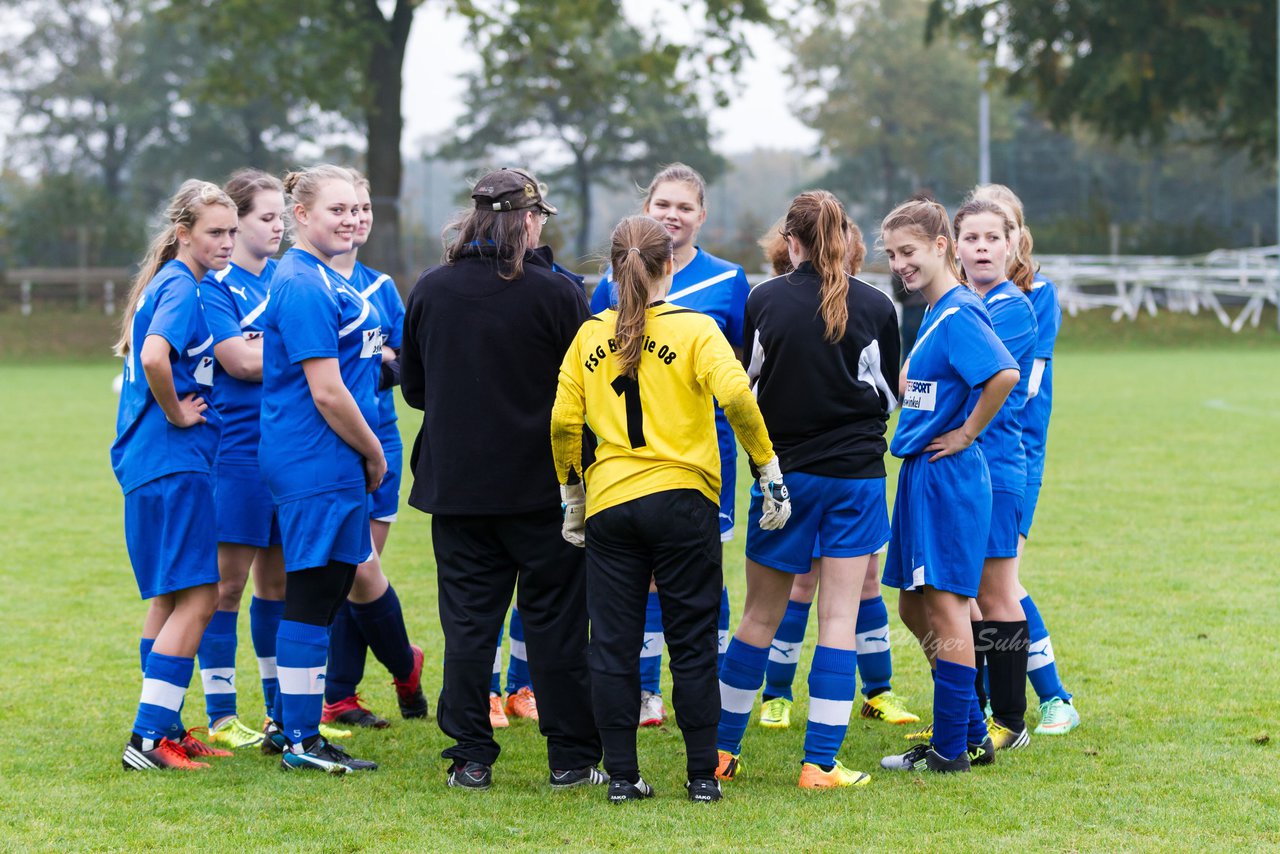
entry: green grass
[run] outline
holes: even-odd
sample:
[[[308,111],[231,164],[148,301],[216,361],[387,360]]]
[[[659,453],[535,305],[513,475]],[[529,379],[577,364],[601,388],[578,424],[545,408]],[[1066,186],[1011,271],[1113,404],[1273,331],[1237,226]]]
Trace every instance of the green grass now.
[[[1083,715],[1084,727],[1063,739],[1039,738],[991,768],[949,779],[879,773],[877,759],[904,746],[901,729],[854,720],[841,756],[848,766],[874,772],[869,788],[812,794],[795,789],[803,727],[780,733],[751,728],[744,747],[745,771],[719,806],[696,808],[682,798],[682,746],[674,726],[640,733],[641,766],[660,794],[653,803],[610,808],[599,790],[552,794],[546,787],[545,752],[535,727],[520,721],[497,736],[504,749],[490,793],[460,793],[444,787],[443,737],[433,722],[406,722],[352,739],[356,752],[383,764],[376,774],[343,780],[283,773],[256,752],[221,761],[205,774],[125,774],[118,764],[138,695],[136,643],[143,613],[122,544],[122,500],[106,459],[114,425],[113,363],[1,364],[3,465],[0,504],[6,523],[0,638],[4,699],[0,713],[0,848],[26,849],[359,850],[812,850],[820,847],[967,850],[1153,850],[1280,846],[1280,765],[1278,761],[1275,543],[1280,542],[1280,388],[1277,351],[1214,347],[1185,351],[1146,348],[1091,351],[1068,347],[1057,368],[1057,394],[1047,482],[1022,573],[1052,630],[1059,665]],[[428,518],[406,507],[392,533],[384,563],[404,602],[411,633],[428,650],[428,697],[439,689],[441,648]],[[925,713],[930,699],[926,670],[895,619],[895,689]],[[249,721],[260,721],[260,700],[246,617],[241,621],[241,709]],[[395,708],[389,679],[371,659],[364,690],[372,707],[387,714]],[[725,552],[735,614],[742,595],[742,530]],[[188,723],[202,722],[198,680],[188,698]],[[803,667],[796,716],[803,721]]]

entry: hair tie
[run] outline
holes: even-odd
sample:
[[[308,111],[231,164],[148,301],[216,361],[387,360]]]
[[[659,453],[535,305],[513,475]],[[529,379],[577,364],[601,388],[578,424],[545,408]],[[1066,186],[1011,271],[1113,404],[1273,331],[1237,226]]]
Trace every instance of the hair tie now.
[[[635,252],[639,254],[641,250],[637,247],[632,246],[627,249],[627,253]]]

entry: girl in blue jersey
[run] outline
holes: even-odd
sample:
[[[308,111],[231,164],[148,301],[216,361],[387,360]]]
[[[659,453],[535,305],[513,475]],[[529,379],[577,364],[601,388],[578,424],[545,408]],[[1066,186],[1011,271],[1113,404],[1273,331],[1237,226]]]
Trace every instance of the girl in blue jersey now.
[[[377,387],[381,371],[382,324],[378,310],[331,268],[334,258],[352,250],[360,203],[348,170],[324,164],[285,176],[293,244],[278,264],[263,321],[263,394],[259,464],[274,499],[282,537],[286,575],[285,607],[276,642],[281,716],[267,731],[270,742],[284,750],[283,769],[316,769],[337,774],[376,768],[375,763],[353,758],[319,734],[324,691],[329,627],[351,588],[357,567],[372,555],[367,495],[379,488],[386,472],[386,461],[375,429],[379,421]]]
[[[755,697],[764,679],[771,643],[786,611],[795,575],[809,573],[815,550],[820,568],[818,642],[809,676],[810,703],[799,782],[800,788],[835,788],[867,784],[869,775],[846,768],[838,759],[856,696],[857,610],[873,554],[889,540],[884,461],[887,417],[897,403],[899,334],[894,306],[888,297],[847,273],[852,230],[842,205],[830,192],[812,190],[793,199],[782,227],[794,271],[758,285],[748,297],[744,327],[750,353],[744,358],[765,420],[798,507],[786,529],[771,532],[749,524],[746,547],[747,603],[720,670],[719,778],[738,777],[743,736]],[[750,516],[758,519],[764,496],[753,488]]]
[[[1010,260],[1008,277],[1027,295],[1035,312],[1038,332],[1023,418],[1023,444],[1026,454],[1027,475],[1020,529],[1019,554],[1021,558],[1030,531],[1043,479],[1047,433],[1052,401],[1054,347],[1061,324],[1061,310],[1055,285],[1038,272],[1033,257],[1033,237],[1025,223],[1022,202],[1008,187],[996,183],[976,187],[971,198],[998,202],[1014,221],[1011,243],[1015,249]],[[1040,721],[1034,731],[1038,735],[1064,735],[1080,724],[1080,717],[1059,676],[1048,629],[1032,597],[1019,584],[1020,603],[1027,620],[1029,637],[1028,678],[1039,699]]]
[[[880,563],[878,554],[871,556],[861,592],[856,624],[857,666],[862,678],[863,703],[860,710],[861,717],[897,724],[917,723],[920,718],[907,709],[891,688],[892,660],[888,615],[880,590]],[[812,571],[794,576],[787,606],[770,647],[758,725],[767,729],[789,729],[793,698],[792,687],[820,574],[820,548],[816,548]],[[787,240],[782,235],[785,225],[785,216],[758,242],[776,277],[793,271]],[[849,254],[845,267],[847,273],[856,277],[865,259],[866,248],[860,229],[849,221]]]
[[[979,592],[991,516],[991,480],[983,450],[975,443],[1019,380],[1017,363],[997,337],[980,298],[959,282],[946,210],[934,201],[912,200],[891,211],[882,224],[882,242],[892,268],[909,291],[922,293],[929,305],[929,312],[903,369],[901,415],[889,450],[902,460],[882,583],[904,591],[899,600],[900,616],[917,637],[935,670],[933,741],[881,760],[882,767],[895,770],[967,771],[972,763],[989,764],[995,757],[975,689],[976,672],[970,618],[971,601]]]
[[[427,703],[421,689],[422,649],[410,643],[399,598],[382,571],[380,557],[398,510],[403,449],[397,422],[394,388],[400,383],[398,354],[403,333],[404,305],[392,278],[357,261],[358,250],[367,242],[373,221],[369,181],[357,170],[349,170],[356,188],[359,210],[352,252],[334,258],[333,268],[378,309],[384,325],[378,393],[379,416],[377,431],[387,462],[387,476],[369,499],[370,530],[375,554],[358,566],[351,593],[338,612],[332,628],[322,721],[381,728],[390,724],[364,707],[356,690],[363,676],[367,649],[371,649],[392,675],[402,718],[421,718],[427,715]]]
[[[665,167],[649,183],[641,212],[659,221],[673,238],[675,271],[667,302],[711,315],[739,356],[743,347],[743,317],[750,284],[742,267],[709,254],[695,243],[707,215],[705,181],[697,171],[679,162]],[[651,589],[646,609],[645,636],[641,656],[642,693],[640,726],[658,726],[666,717],[659,684],[664,637],[657,587]],[[722,484],[720,497],[719,520],[722,542],[732,539],[735,514],[737,447],[732,430],[721,408],[716,409],[717,436],[720,450]],[[596,314],[617,303],[616,285],[608,271],[592,295],[591,310]],[[723,591],[718,632],[721,661],[728,644],[729,610],[727,590]]]
[[[208,767],[190,756],[231,755],[204,745],[184,730],[179,713],[194,670],[194,656],[218,599],[217,540],[206,515],[213,501],[212,469],[222,426],[221,417],[204,401],[213,380],[212,340],[199,305],[197,283],[207,271],[223,269],[231,257],[237,225],[236,207],[218,186],[194,179],[183,184],[166,209],[167,225],[152,243],[130,290],[115,351],[125,362],[111,461],[124,494],[126,546],[142,598],[151,600],[139,644],[144,683],[132,734],[123,751],[122,766],[126,769],[196,769]]]
[[[983,300],[995,332],[1019,366],[1020,380],[978,440],[988,464],[992,491],[991,520],[978,602],[981,612],[973,623],[979,674],[976,686],[981,697],[983,662],[987,669],[992,718],[988,728],[996,749],[1017,749],[1028,744],[1025,691],[1028,638],[1026,621],[1021,608],[1017,577],[1019,525],[1026,477],[1026,464],[1021,425],[1037,332],[1035,316],[1029,301],[1015,283],[1006,278],[1014,222],[997,203],[989,200],[969,200],[956,212],[953,227],[965,280]]]
[[[218,608],[205,631],[199,650],[200,673],[204,688],[211,741],[237,749],[262,743],[263,734],[244,725],[238,718],[235,679],[237,623],[243,591],[252,566],[255,592],[250,606],[250,628],[260,669],[267,717],[272,716],[276,692],[275,640],[284,599],[283,555],[271,495],[258,469],[259,424],[262,370],[262,318],[283,232],[283,195],[280,180],[259,170],[246,169],[233,174],[224,188],[239,212],[239,232],[230,263],[220,270],[211,270],[202,280],[199,291],[203,313],[213,339],[213,384],[209,399],[224,421],[217,459],[214,495],[214,513],[218,545],[219,585]]]

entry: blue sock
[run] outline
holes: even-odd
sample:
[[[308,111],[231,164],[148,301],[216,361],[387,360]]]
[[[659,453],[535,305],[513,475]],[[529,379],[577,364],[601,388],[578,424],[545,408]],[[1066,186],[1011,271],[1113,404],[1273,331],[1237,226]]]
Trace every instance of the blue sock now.
[[[384,594],[374,601],[362,604],[348,603],[352,616],[359,627],[370,650],[394,678],[402,681],[408,679],[414,668],[414,655],[407,632],[401,604],[393,587],[389,585]]]
[[[161,738],[181,739],[184,731],[180,719],[180,711],[185,693],[190,683],[194,669],[194,659],[170,656],[152,651],[148,656],[138,710],[133,729],[134,733],[145,739],[157,740]]]
[[[856,651],[816,646],[808,680],[810,697],[808,718],[804,744],[804,761],[816,764],[828,770],[835,762],[838,751],[843,742],[852,713],[857,687],[857,671],[858,655]]]
[[[525,687],[531,687],[531,680],[529,672],[522,622],[517,609],[513,608],[511,613],[509,634],[510,640],[510,649],[507,673],[506,693],[513,694]]]
[[[870,697],[890,689],[892,676],[892,660],[889,633],[888,613],[882,596],[861,600],[855,628],[857,659],[862,681],[863,696]]]
[[[786,610],[770,647],[766,669],[764,693],[765,698],[783,697],[789,700],[793,699],[793,683],[798,664],[798,657],[802,647],[812,603],[789,601]]]
[[[287,620],[281,620],[277,642],[277,653],[279,684],[280,726],[287,739],[296,746],[317,735],[323,704],[328,646],[328,631],[326,627]]]
[[[1069,702],[1072,695],[1066,691],[1060,679],[1056,666],[1054,654],[1048,630],[1031,596],[1029,594],[1020,601],[1027,620],[1030,643],[1028,654],[1028,678],[1040,701],[1045,702],[1055,696]]]
[[[354,617],[351,603],[344,601],[338,609],[334,622],[329,630],[329,648],[325,687],[325,703],[336,703],[354,695],[364,674],[367,646],[364,636]]]
[[[501,696],[501,661],[503,630],[500,624],[496,647],[490,686],[490,694]]]
[[[660,694],[660,683],[662,656],[664,638],[658,592],[648,593],[645,615],[643,647],[640,652],[640,672],[641,690]]]
[[[934,697],[933,747],[938,754],[948,760],[954,759],[965,751],[971,710],[976,698],[974,687],[977,671],[973,668],[939,658],[937,662]]]
[[[145,674],[147,661],[155,642],[155,638],[150,638],[142,637],[139,643],[139,651],[141,671]]]
[[[237,693],[234,679],[237,645],[237,629],[238,611],[217,610],[213,615],[203,634],[198,650],[200,674],[205,695],[206,710],[210,727],[223,718],[236,715],[237,705]]]
[[[966,739],[969,744],[980,745],[988,736],[988,729],[985,718],[985,711],[978,697],[975,689],[970,704]]]
[[[250,611],[250,626],[252,642],[259,666],[266,714],[274,720],[279,721],[279,710],[277,706],[278,690],[277,665],[277,634],[284,610],[284,602],[279,600],[265,600],[255,596],[251,598]]]
[[[729,629],[730,625],[730,605],[727,587],[723,587],[718,623],[718,640],[717,673],[722,665],[729,641],[730,635]]]
[[[717,738],[717,748],[736,755],[740,753],[742,739],[746,729],[756,695],[763,681],[769,652],[768,648],[756,647],[734,638],[729,642],[720,676],[721,713]]]

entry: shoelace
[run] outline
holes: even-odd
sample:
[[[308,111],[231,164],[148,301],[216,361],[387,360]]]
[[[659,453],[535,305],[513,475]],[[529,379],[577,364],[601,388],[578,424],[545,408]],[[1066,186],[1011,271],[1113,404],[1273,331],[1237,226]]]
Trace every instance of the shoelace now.
[[[177,743],[167,738],[163,738],[157,745],[156,750],[167,760],[178,767],[195,766],[199,764],[191,761],[186,751]]]

